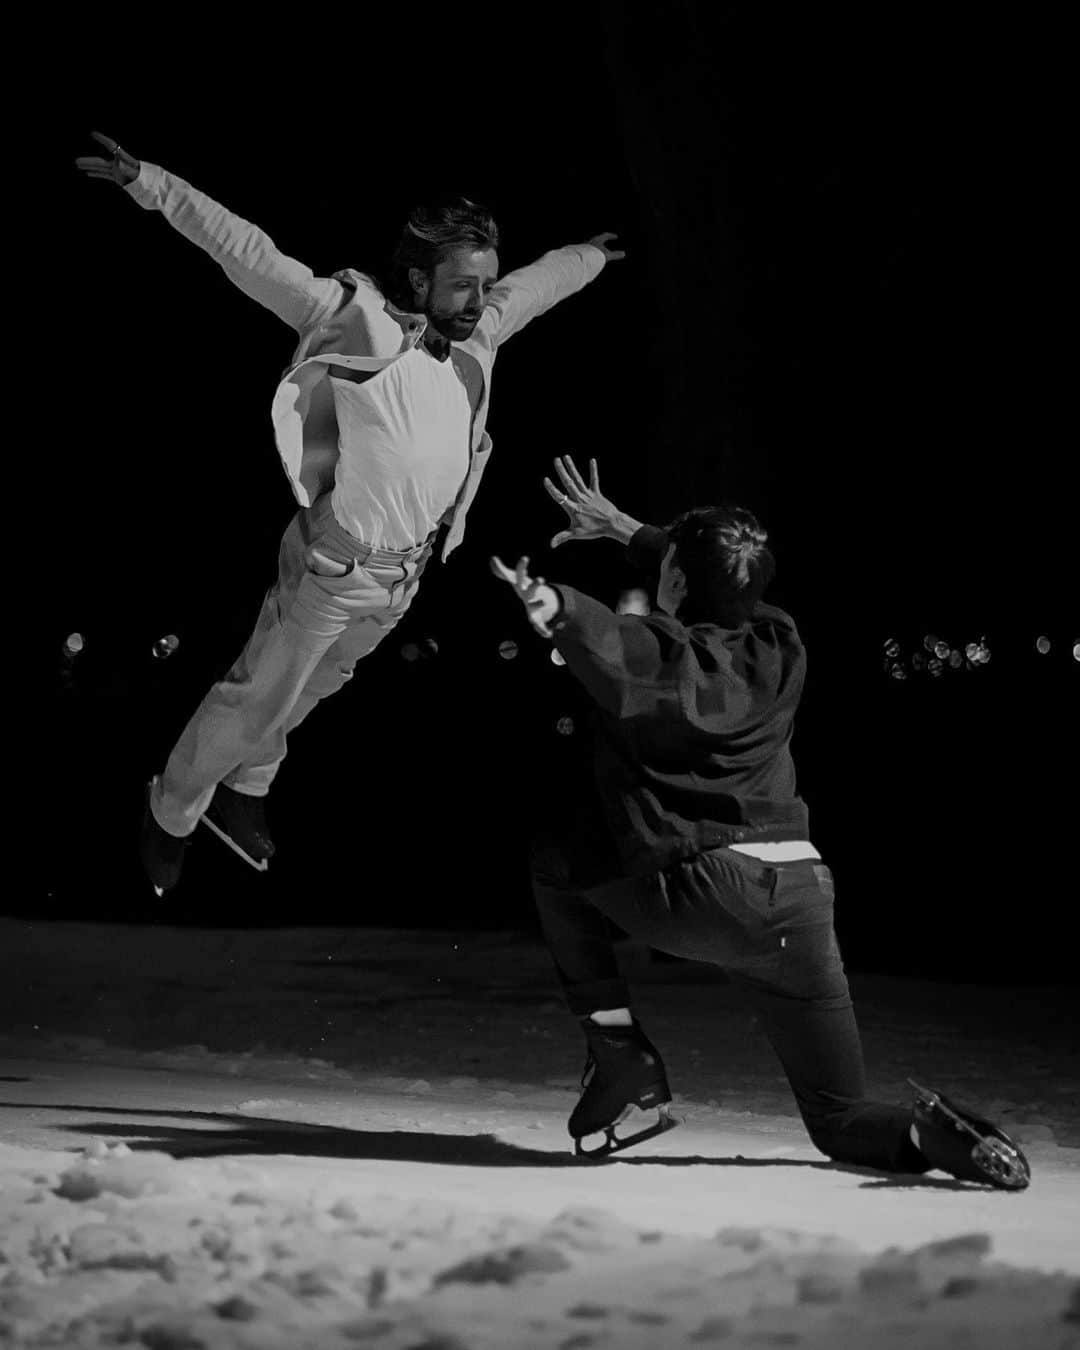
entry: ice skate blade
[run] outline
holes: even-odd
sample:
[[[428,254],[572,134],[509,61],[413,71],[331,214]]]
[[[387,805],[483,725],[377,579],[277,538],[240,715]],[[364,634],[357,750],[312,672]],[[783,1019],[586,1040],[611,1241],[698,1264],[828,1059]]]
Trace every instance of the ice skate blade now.
[[[909,1077],[908,1082],[917,1094],[919,1104],[925,1109],[936,1111],[949,1120],[952,1125],[975,1140],[971,1155],[972,1160],[986,1175],[984,1184],[996,1185],[1004,1189],[1018,1191],[1028,1188],[1031,1179],[1030,1166],[1021,1152],[1007,1137],[1003,1138],[993,1134],[985,1135],[964,1119],[937,1093],[918,1084]]]
[[[655,1123],[633,1134],[620,1138],[615,1133],[617,1125],[621,1123],[622,1118],[603,1130],[605,1142],[591,1149],[585,1149],[581,1139],[575,1139],[574,1144],[575,1157],[589,1161],[601,1160],[613,1154],[660,1135],[683,1123],[682,1119],[671,1114],[668,1104],[658,1106],[658,1118]]]
[[[226,833],[214,824],[205,814],[200,818],[202,823],[208,828],[224,843],[245,862],[256,871],[263,873],[268,870],[268,859],[256,861],[247,853]]]

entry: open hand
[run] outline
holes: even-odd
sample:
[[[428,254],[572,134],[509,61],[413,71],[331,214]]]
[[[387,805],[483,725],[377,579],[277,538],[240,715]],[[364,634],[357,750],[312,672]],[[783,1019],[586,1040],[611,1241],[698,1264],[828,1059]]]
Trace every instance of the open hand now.
[[[568,541],[620,537],[613,527],[621,514],[611,501],[601,494],[596,459],[590,459],[590,482],[587,486],[569,455],[555,458],[555,469],[563,485],[562,490],[549,478],[544,478],[544,486],[554,501],[566,511],[571,528],[561,531],[552,538],[550,546],[554,548]]]
[[[520,557],[513,571],[494,556],[490,560],[491,569],[495,575],[513,586],[518,597],[525,607],[530,623],[544,636],[550,638],[554,635],[547,626],[559,611],[560,601],[556,592],[546,584],[543,578],[532,579],[527,572],[529,560],[527,556]]]
[[[121,148],[116,141],[97,132],[90,132],[91,136],[103,146],[109,157],[93,156],[83,156],[76,159],[76,166],[89,177],[101,179],[123,185],[133,182],[139,177],[140,162]]]
[[[604,232],[591,238],[587,242],[601,250],[608,261],[621,260],[626,257],[626,251],[610,248],[607,242],[618,237],[615,232]]]

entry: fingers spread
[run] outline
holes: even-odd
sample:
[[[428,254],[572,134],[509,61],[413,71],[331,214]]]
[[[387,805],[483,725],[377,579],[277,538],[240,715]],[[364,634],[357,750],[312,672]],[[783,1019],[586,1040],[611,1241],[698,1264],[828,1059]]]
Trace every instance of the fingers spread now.
[[[583,492],[587,491],[586,486],[575,464],[570,456],[565,456],[564,458],[571,481],[573,485],[578,491]]]
[[[557,457],[554,462],[556,470],[565,487],[568,491],[574,487],[573,481],[570,477],[564,463],[564,457]]]
[[[508,568],[498,557],[492,556],[490,560],[491,569],[496,576],[506,581],[511,582],[515,581],[515,573]]]

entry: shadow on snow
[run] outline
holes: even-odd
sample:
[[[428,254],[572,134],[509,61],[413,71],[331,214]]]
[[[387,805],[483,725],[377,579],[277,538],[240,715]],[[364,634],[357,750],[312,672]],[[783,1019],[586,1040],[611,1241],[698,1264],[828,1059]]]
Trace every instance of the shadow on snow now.
[[[519,1146],[487,1133],[472,1135],[400,1130],[377,1131],[277,1120],[231,1113],[121,1108],[72,1104],[19,1102],[0,1104],[0,1108],[17,1110],[42,1109],[135,1117],[130,1125],[114,1120],[82,1122],[55,1126],[76,1133],[121,1139],[134,1151],[162,1151],[177,1159],[256,1155],[288,1155],[320,1158],[395,1161],[456,1166],[574,1168],[615,1165],[636,1166],[759,1168],[800,1168],[865,1176],[864,1188],[920,1188],[970,1190],[972,1184],[911,1174],[884,1174],[874,1169],[821,1160],[772,1158],[758,1159],[741,1156],[661,1155],[615,1156],[596,1161],[576,1158],[569,1150],[556,1152]],[[164,1118],[168,1123],[152,1123],[146,1118]]]

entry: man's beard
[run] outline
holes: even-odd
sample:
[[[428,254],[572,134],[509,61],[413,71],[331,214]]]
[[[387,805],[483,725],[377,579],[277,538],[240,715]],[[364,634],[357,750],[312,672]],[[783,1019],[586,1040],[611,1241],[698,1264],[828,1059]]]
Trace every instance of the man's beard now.
[[[440,312],[430,308],[425,308],[425,316],[429,323],[440,335],[449,340],[460,341],[470,336],[480,317],[478,312],[467,318],[461,314]]]

